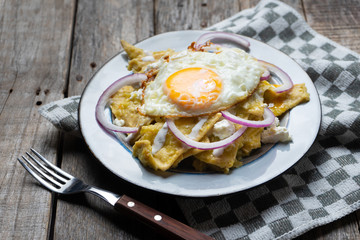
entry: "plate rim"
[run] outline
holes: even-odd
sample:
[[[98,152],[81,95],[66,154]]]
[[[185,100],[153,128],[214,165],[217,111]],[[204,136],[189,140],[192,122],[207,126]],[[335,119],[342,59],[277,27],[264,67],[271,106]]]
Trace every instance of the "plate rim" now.
[[[124,49],[120,51],[105,61],[93,74],[82,91],[78,107],[78,114],[79,129],[82,136],[87,147],[93,155],[105,168],[111,172],[116,176],[127,182],[135,185],[138,187],[154,191],[165,194],[182,197],[206,197],[223,196],[251,189],[258,186],[266,183],[277,177],[278,177],[292,167],[302,159],[305,154],[309,151],[315,142],[319,134],[322,120],[322,112],[321,101],[319,93],[314,83],[310,77],[297,61],[288,55],[282,52],[278,49],[268,44],[256,39],[242,35],[237,34],[247,39],[258,42],[267,46],[275,50],[279,53],[291,59],[309,78],[315,90],[316,94],[317,101],[319,104],[318,106],[319,120],[316,133],[313,138],[311,143],[306,150],[299,158],[286,168],[281,170],[280,172],[269,178],[267,180],[258,182],[249,187],[242,189],[233,189],[219,193],[206,193],[209,190],[203,191],[205,194],[190,194],[170,192],[162,189],[155,189],[144,186],[130,179],[125,178],[116,172],[112,169],[105,165],[105,163],[99,159],[93,150],[90,146],[87,140],[84,136],[83,129],[81,122],[81,108],[83,101],[83,96],[87,90],[90,84],[96,77],[99,72],[111,61],[115,58],[124,53]],[[161,37],[162,35],[173,34],[180,34],[186,32],[200,32],[205,33],[214,31],[202,30],[181,30],[179,31],[171,31],[158,34],[144,39],[134,44],[135,46],[143,42],[155,37]],[[275,144],[272,148],[273,148],[277,145]],[[201,189],[195,191],[202,191]],[[253,160],[255,161],[260,158]]]

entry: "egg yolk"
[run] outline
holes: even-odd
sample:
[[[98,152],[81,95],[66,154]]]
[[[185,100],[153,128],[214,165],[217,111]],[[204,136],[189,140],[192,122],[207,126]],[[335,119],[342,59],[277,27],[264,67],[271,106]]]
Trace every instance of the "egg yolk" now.
[[[164,86],[164,90],[172,101],[179,106],[185,109],[201,109],[205,108],[215,102],[218,98],[221,92],[222,86],[221,78],[212,70],[198,67],[189,68],[183,69],[174,73],[167,78]]]

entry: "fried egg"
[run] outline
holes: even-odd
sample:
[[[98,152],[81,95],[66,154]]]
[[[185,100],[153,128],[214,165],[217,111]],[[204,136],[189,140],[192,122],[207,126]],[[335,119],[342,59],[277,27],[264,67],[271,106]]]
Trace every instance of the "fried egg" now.
[[[170,57],[161,59],[156,63],[149,65],[149,68],[156,68],[158,72],[154,80],[147,83],[143,90],[143,103],[139,110],[142,113],[149,116],[184,117],[206,115],[224,110],[245,99],[255,90],[265,69],[260,65],[256,59],[240,49],[232,48],[218,47],[218,51],[214,52],[207,52],[187,50],[175,54]]]

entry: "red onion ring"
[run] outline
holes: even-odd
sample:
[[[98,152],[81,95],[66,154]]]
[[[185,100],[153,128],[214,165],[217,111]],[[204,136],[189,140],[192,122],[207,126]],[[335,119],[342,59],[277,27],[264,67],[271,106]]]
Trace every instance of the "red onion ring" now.
[[[271,75],[269,71],[268,70],[267,68],[260,78],[261,81],[266,80],[268,80],[269,79]]]
[[[138,127],[120,127],[116,125],[113,124],[106,119],[104,112],[105,107],[108,103],[110,97],[114,94],[122,87],[126,85],[132,85],[146,80],[147,76],[144,74],[132,74],[121,78],[110,85],[102,94],[99,99],[97,103],[95,112],[96,118],[96,119],[101,126],[106,129],[110,131],[126,133],[133,133],[138,131]]]
[[[288,74],[278,67],[270,63],[260,60],[258,60],[259,63],[265,67],[272,73],[273,73],[279,77],[282,82],[282,85],[279,87],[275,88],[275,90],[277,93],[281,93],[289,90],[293,87],[293,83],[291,79]]]
[[[195,148],[203,150],[211,150],[225,147],[231,144],[243,134],[247,128],[247,127],[243,126],[237,131],[232,135],[227,138],[224,139],[216,142],[208,143],[199,142],[192,139],[191,139],[183,134],[176,126],[173,119],[166,119],[169,128],[175,136],[175,137],[188,146],[192,148]]]
[[[224,40],[228,40],[236,43],[245,48],[249,48],[250,44],[250,42],[245,39],[237,34],[224,32],[210,32],[202,35],[198,38],[195,44],[195,49],[198,49],[209,40],[217,39]]]
[[[223,117],[228,120],[237,124],[240,124],[244,126],[258,128],[263,127],[267,127],[271,125],[274,121],[275,120],[275,116],[273,113],[269,108],[266,108],[265,107],[263,116],[264,120],[260,121],[249,120],[238,117],[234,115],[227,111],[223,111],[221,112]]]

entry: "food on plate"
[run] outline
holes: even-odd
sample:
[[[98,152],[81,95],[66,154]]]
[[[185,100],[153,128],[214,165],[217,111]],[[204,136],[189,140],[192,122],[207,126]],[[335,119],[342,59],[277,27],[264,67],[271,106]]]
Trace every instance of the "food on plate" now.
[[[133,155],[139,159],[142,164],[156,170],[164,171],[178,167],[186,158],[197,171],[213,170],[226,173],[232,169],[242,165],[242,159],[250,154],[255,149],[260,148],[262,144],[291,141],[291,137],[285,126],[279,126],[279,117],[294,107],[309,100],[309,95],[304,84],[293,84],[289,76],[275,65],[256,59],[242,49],[251,47],[245,39],[233,33],[206,33],[187,48],[179,52],[172,50],[150,52],[136,47],[123,40],[121,42],[129,59],[128,67],[134,74],[123,77],[106,89],[98,101],[96,115],[98,121],[106,130],[124,133],[125,139],[133,148]],[[227,47],[210,42],[218,39],[234,42],[242,47]],[[114,118],[112,123],[105,118],[104,109],[108,103]]]

